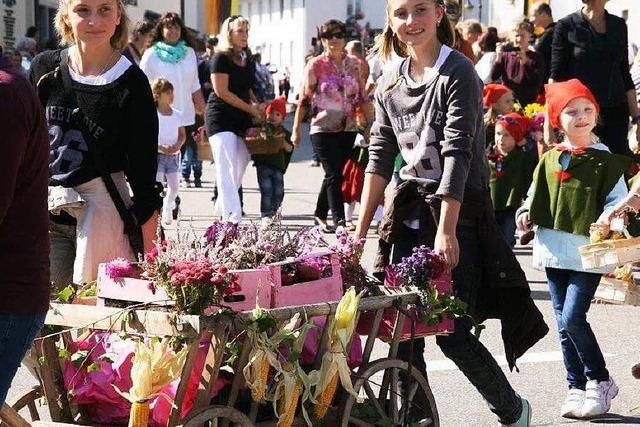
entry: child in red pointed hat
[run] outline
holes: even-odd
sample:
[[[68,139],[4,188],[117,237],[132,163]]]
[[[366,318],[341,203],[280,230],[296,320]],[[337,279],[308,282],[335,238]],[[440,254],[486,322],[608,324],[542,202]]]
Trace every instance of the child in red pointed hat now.
[[[266,223],[270,221],[280,208],[284,197],[284,175],[288,167],[291,157],[293,149],[291,142],[291,134],[282,124],[286,116],[286,100],[283,96],[273,100],[266,108],[265,113],[267,117],[267,122],[266,126],[269,130],[269,134],[278,135],[284,135],[284,140],[283,148],[276,153],[272,154],[256,154],[252,155],[252,159],[256,168],[259,188],[261,194],[260,209],[262,221]]]
[[[488,155],[490,170],[490,187],[496,220],[507,242],[513,247],[516,241],[515,236],[516,228],[515,215],[516,211],[522,204],[532,179],[532,174],[537,161],[535,152],[531,150],[527,151],[522,149],[525,143],[525,138],[530,126],[528,118],[517,113],[510,113],[503,116],[498,116],[495,123],[495,142]]]
[[[487,110],[485,114],[485,127],[486,147],[492,146],[494,141],[495,123],[497,117],[501,115],[505,115],[515,111],[515,99],[512,91],[506,85],[490,83],[485,86],[483,90],[483,105]]]
[[[518,212],[517,226],[524,231],[537,226],[533,247],[533,265],[546,271],[551,298],[559,327],[560,339],[569,388],[568,394],[560,409],[561,416],[571,418],[590,418],[608,412],[611,402],[618,392],[618,388],[607,370],[603,354],[587,319],[587,312],[604,270],[587,270],[583,267],[578,248],[590,243],[590,232],[596,231],[607,239],[609,228],[594,224],[605,220],[608,213],[627,193],[624,174],[630,164],[630,159],[613,154],[592,133],[597,121],[599,106],[590,90],[577,79],[545,85],[548,118],[551,124],[561,130],[564,135],[563,142],[543,155],[536,169],[530,195],[522,208]]]

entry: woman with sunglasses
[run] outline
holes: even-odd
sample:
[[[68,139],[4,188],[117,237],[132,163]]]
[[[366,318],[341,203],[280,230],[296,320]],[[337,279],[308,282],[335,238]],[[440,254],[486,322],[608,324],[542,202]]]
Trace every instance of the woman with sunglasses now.
[[[160,78],[166,78],[174,87],[174,100],[173,107],[182,113],[182,121],[181,125],[185,127],[187,138],[185,145],[181,168],[182,175],[186,182],[190,182],[191,169],[193,169],[195,187],[201,187],[202,165],[197,156],[197,146],[191,134],[200,126],[196,121],[196,113],[200,115],[204,113],[205,104],[199,81],[197,57],[193,48],[194,41],[178,14],[171,12],[167,12],[159,19],[151,48],[145,51],[140,62],[140,67],[145,73],[150,81]]]
[[[216,166],[216,180],[218,191],[215,208],[216,215],[220,215],[224,221],[239,223],[242,218],[242,208],[240,196],[238,192],[250,159],[250,155],[242,138],[254,119],[261,123],[264,114],[251,101],[256,99],[251,89],[256,85],[255,66],[248,44],[249,21],[241,16],[235,15],[226,19],[222,24],[216,53],[210,61],[210,68],[213,90],[210,94],[206,105],[205,123]]]
[[[414,248],[427,244],[442,255],[453,280],[453,292],[469,306],[469,315],[480,321],[490,316],[501,318],[507,362],[512,370],[518,358],[548,332],[548,328],[530,296],[528,283],[511,249],[500,235],[493,213],[488,186],[488,166],[486,161],[482,107],[482,84],[471,61],[452,47],[455,38],[452,27],[446,17],[444,0],[386,0],[387,25],[376,46],[385,61],[394,52],[403,59],[380,77],[375,96],[375,118],[370,137],[370,154],[361,201],[361,212],[355,236],[363,239],[393,172],[396,155],[400,152],[405,164],[399,171],[404,183],[399,185],[379,227],[382,249],[392,245],[392,262],[397,263],[411,255]],[[452,334],[436,337],[436,342],[445,355],[454,362],[480,393],[502,425],[519,427],[530,426],[531,410],[529,403],[515,392],[496,360],[471,331],[471,317],[455,318],[455,330]],[[421,338],[400,343],[398,354],[406,360],[411,356],[414,368],[426,376],[425,340]],[[376,270],[382,271],[389,255],[381,253]],[[411,386],[405,382],[400,388],[402,394],[410,392]],[[422,413],[409,421],[421,421],[429,414]],[[425,396],[416,395],[414,402],[425,402]]]
[[[310,131],[312,146],[324,169],[325,175],[319,194],[314,215],[316,224],[320,226],[324,232],[330,232],[334,229],[327,224],[328,210],[332,212],[334,225],[345,225],[345,215],[342,193],[342,170],[352,150],[356,135],[356,108],[365,102],[365,85],[366,77],[358,59],[345,53],[345,23],[332,19],[322,25],[319,34],[324,50],[322,54],[310,60],[306,65],[301,94],[295,116],[292,135],[292,141],[297,147],[301,142],[300,125],[307,109],[310,105],[311,111]]]

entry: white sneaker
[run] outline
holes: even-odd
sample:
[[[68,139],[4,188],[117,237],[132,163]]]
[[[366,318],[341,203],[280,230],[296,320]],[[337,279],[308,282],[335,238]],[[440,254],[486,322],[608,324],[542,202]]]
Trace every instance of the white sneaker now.
[[[582,409],[582,418],[590,418],[607,413],[610,409],[612,399],[617,396],[619,389],[611,376],[608,381],[601,381],[591,380],[587,382],[585,400]]]
[[[570,389],[565,400],[561,407],[560,412],[560,416],[567,418],[580,418],[582,415],[582,409],[584,404],[585,396],[585,390],[575,389],[576,388]]]

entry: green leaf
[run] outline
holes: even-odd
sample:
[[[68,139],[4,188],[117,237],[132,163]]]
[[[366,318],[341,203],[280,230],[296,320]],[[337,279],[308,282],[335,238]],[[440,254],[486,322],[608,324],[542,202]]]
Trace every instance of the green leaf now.
[[[116,358],[117,358],[117,354],[112,352],[108,352],[103,354],[98,357],[98,360],[107,362],[108,363],[113,364]]]
[[[45,365],[46,361],[46,358],[44,356],[40,356],[38,359],[38,363],[42,366]]]
[[[71,353],[65,348],[62,348],[58,349],[58,357],[64,359],[69,360],[71,356]]]
[[[94,362],[87,367],[87,372],[89,373],[93,372],[100,371],[101,367],[99,363],[95,362]]]
[[[88,356],[88,351],[86,350],[79,350],[71,355],[70,360],[77,366],[78,366],[82,365]]]
[[[64,288],[55,294],[56,299],[57,299],[65,303],[66,303],[70,302],[72,298],[75,293],[75,290],[72,285],[69,285]]]

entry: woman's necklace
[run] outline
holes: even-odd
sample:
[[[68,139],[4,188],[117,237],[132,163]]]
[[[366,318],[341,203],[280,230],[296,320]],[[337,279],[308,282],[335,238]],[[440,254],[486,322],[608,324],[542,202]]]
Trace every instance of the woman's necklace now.
[[[115,55],[117,51],[113,50],[108,59],[105,63],[100,71],[97,75],[89,76],[82,76],[88,78],[93,78],[93,83],[96,83],[109,68],[113,61]],[[77,46],[76,46],[74,50],[73,61],[72,60],[75,69],[78,74],[83,75],[80,72],[80,68],[79,64],[80,64],[79,52]]]

